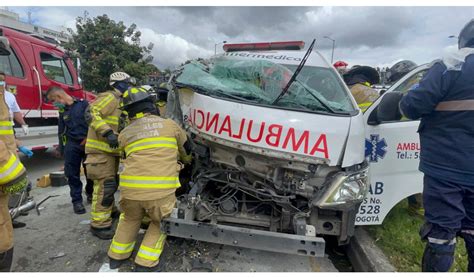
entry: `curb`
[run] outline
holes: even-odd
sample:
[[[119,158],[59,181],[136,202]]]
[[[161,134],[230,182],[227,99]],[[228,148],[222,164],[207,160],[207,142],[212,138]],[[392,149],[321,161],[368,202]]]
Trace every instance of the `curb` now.
[[[378,246],[377,247],[374,241],[363,228],[357,227],[347,249],[347,255],[353,267],[354,271],[359,272],[396,272],[395,267],[390,263],[385,255]]]

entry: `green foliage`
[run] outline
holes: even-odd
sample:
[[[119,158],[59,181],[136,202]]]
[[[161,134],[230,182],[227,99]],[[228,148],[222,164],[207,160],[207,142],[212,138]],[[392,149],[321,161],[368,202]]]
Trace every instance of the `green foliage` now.
[[[377,245],[382,249],[392,264],[396,267],[398,271],[405,272],[417,272],[421,271],[421,262],[424,249],[425,243],[420,240],[419,230],[424,221],[419,217],[413,216],[408,213],[408,204],[406,200],[395,206],[385,219],[383,224],[378,226],[370,226],[367,230],[375,240]],[[464,242],[461,238],[458,238],[455,256],[455,261],[450,271],[467,271],[467,255]]]
[[[101,92],[108,89],[108,83],[109,75],[116,71],[124,71],[139,80],[143,80],[148,73],[159,70],[151,63],[154,57],[150,55],[153,45],[151,44],[147,47],[140,46],[140,41],[141,33],[134,24],[127,27],[122,21],[116,22],[108,17],[106,14],[92,18],[87,17],[87,11],[83,17],[76,17],[76,31],[69,29],[72,39],[64,45],[67,50],[74,50],[81,56],[81,75],[85,89]]]

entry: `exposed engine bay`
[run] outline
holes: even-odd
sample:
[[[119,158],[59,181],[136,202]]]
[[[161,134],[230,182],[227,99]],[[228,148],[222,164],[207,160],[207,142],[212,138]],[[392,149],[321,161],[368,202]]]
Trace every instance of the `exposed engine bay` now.
[[[340,244],[345,244],[352,234],[347,234],[343,223],[354,223],[353,219],[359,206],[346,206],[340,207],[336,210],[319,208],[315,205],[318,199],[326,193],[328,176],[335,176],[342,170],[338,167],[310,164],[273,158],[244,151],[240,151],[205,140],[196,136],[192,136],[194,143],[194,162],[187,192],[179,197],[179,212],[183,218],[215,224],[224,224],[242,227],[250,227],[270,231],[310,236],[323,235],[331,235],[338,236]],[[353,231],[353,225],[348,231]]]

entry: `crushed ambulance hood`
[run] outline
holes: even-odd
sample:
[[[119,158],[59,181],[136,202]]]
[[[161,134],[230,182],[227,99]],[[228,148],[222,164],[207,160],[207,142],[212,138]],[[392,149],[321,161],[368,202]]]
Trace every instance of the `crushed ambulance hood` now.
[[[344,164],[352,165],[363,161],[363,127],[361,114],[345,113],[353,109],[351,101],[340,102],[328,101],[322,96],[318,96],[322,101],[317,101],[303,92],[308,90],[303,85],[291,86],[292,93],[281,103],[282,107],[271,106],[271,101],[278,95],[285,80],[285,68],[278,65],[272,64],[272,73],[279,71],[283,74],[271,74],[277,78],[269,79],[259,73],[268,73],[268,65],[257,60],[248,71],[248,65],[240,63],[229,63],[220,69],[214,67],[212,72],[202,64],[187,64],[176,80],[179,89],[179,101],[170,101],[171,110],[179,110],[179,119],[189,131],[207,140],[230,147],[262,155],[296,161],[333,166]],[[356,118],[360,131],[351,130],[351,122]],[[324,111],[326,106],[335,113],[313,113],[313,111]],[[349,145],[351,159],[343,157]],[[262,85],[255,82],[265,82],[265,91],[261,90]],[[228,78],[229,70],[232,70],[233,78]],[[306,109],[297,110],[304,105]],[[315,90],[313,94],[320,94]],[[214,95],[208,92],[215,91]],[[230,96],[228,92],[235,93]]]

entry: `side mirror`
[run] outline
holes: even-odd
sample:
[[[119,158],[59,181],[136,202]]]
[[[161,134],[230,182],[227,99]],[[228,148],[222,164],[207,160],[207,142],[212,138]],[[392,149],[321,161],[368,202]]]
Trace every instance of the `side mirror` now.
[[[402,117],[401,113],[399,109],[399,103],[403,95],[401,92],[391,92],[383,95],[381,100],[375,110],[374,109],[369,117],[368,122],[369,125],[377,125],[383,122],[388,122],[399,121]]]

